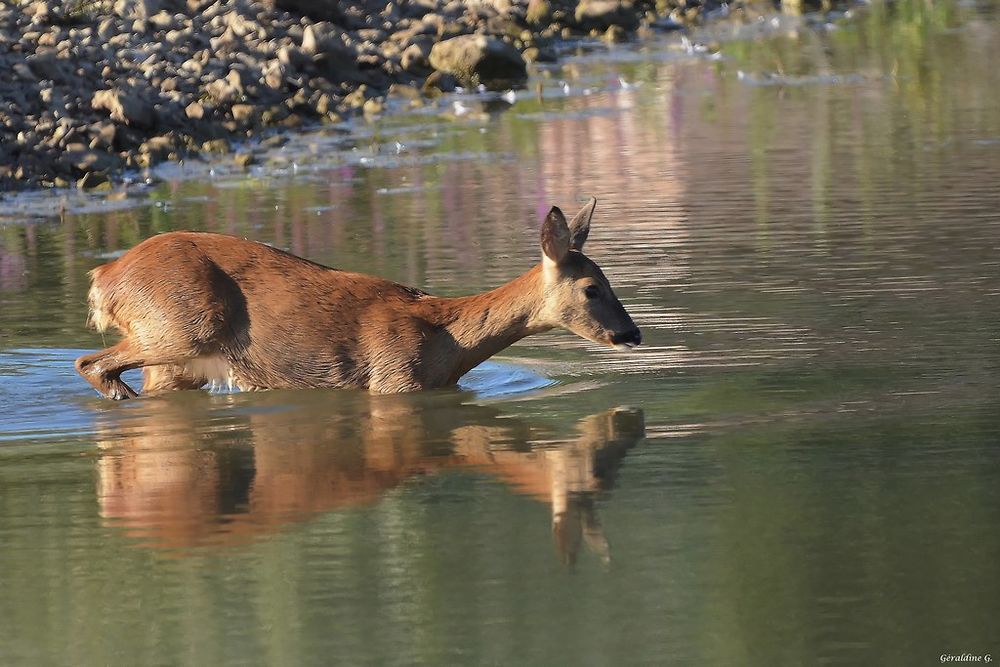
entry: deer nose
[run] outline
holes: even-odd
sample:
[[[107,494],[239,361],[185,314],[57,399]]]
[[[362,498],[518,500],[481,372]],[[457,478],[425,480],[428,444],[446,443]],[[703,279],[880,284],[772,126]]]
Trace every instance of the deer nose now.
[[[616,345],[621,344],[636,346],[640,345],[642,340],[641,331],[637,328],[623,333],[617,333],[612,336],[612,343]]]

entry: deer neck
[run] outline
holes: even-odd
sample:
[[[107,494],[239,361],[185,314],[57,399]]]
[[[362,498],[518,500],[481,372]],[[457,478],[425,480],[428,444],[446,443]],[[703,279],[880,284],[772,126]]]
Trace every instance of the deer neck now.
[[[436,322],[452,340],[457,353],[450,361],[449,383],[453,383],[475,366],[524,337],[551,329],[540,317],[540,306],[543,296],[543,269],[538,265],[524,274],[491,291],[465,297],[437,299],[438,303]]]

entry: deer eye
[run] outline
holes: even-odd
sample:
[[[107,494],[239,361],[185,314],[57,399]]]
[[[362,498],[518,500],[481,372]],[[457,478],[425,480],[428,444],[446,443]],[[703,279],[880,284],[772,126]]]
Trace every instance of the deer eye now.
[[[586,287],[584,291],[585,295],[588,299],[594,299],[598,298],[599,294],[599,288],[595,285],[591,284]]]

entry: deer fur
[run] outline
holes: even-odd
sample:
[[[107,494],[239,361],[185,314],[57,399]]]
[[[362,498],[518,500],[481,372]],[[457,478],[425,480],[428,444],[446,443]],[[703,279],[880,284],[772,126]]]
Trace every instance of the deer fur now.
[[[147,239],[117,259],[91,271],[89,323],[102,332],[114,327],[124,340],[104,350],[78,358],[76,368],[100,394],[116,400],[138,395],[119,376],[128,369],[144,368],[143,393],[197,388],[219,382],[245,390],[281,388],[352,387],[379,393],[396,393],[450,386],[472,368],[523,337],[561,326],[593,341],[621,348],[639,345],[641,335],[597,265],[582,253],[596,201],[592,199],[569,223],[555,206],[544,220],[541,237],[543,260],[524,274],[490,292],[458,298],[439,297],[377,277],[326,267],[258,242],[206,232],[170,232]]]

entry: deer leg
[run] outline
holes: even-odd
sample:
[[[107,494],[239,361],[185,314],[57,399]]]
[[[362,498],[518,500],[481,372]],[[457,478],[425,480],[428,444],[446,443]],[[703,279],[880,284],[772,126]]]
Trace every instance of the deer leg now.
[[[135,348],[130,341],[126,339],[109,348],[78,358],[75,364],[77,371],[102,395],[113,400],[121,400],[138,397],[137,393],[120,378],[122,372],[141,367],[176,362],[176,359],[157,359]]]
[[[200,389],[208,383],[208,378],[197,376],[187,371],[182,365],[161,365],[159,366],[148,366],[143,369],[144,381],[142,391],[143,395],[174,390],[187,390]]]

